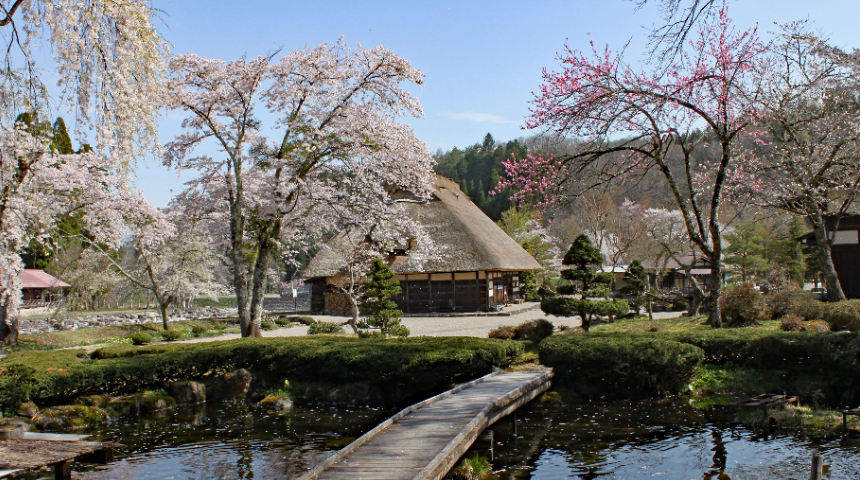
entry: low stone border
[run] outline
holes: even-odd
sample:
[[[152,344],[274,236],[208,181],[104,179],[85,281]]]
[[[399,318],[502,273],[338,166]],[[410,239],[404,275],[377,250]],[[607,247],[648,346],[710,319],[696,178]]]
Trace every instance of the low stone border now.
[[[445,317],[490,317],[499,316],[501,317],[517,315],[522,313],[539,309],[539,305],[534,305],[530,306],[526,306],[518,309],[512,309],[508,311],[500,312],[466,312],[444,313],[426,313],[404,314],[402,316],[403,318],[410,317],[442,318]]]

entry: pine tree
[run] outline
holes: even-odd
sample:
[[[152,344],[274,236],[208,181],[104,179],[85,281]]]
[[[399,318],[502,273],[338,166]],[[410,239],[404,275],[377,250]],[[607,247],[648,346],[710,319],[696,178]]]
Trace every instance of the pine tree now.
[[[394,274],[386,264],[380,259],[375,259],[372,264],[367,276],[369,280],[364,285],[365,291],[362,297],[361,309],[371,316],[362,323],[362,328],[379,328],[383,337],[397,336],[402,337],[408,336],[410,332],[406,327],[400,324],[400,318],[403,312],[397,309],[397,304],[389,298],[401,293],[401,288],[398,280],[392,280]]]
[[[632,306],[635,310],[638,316],[642,306],[645,302],[647,298],[648,276],[643,266],[639,260],[634,260],[629,266],[625,274],[624,278],[628,283],[619,289],[622,294],[629,297],[632,301]]]
[[[527,270],[520,273],[519,277],[520,279],[520,284],[519,286],[521,295],[525,299],[533,298],[537,293],[536,275],[534,271]],[[530,255],[534,256],[533,250],[529,241],[525,241],[521,245],[523,249],[527,251]]]
[[[66,155],[75,153],[63,118],[59,116],[54,123],[52,129],[52,138],[51,149],[56,153],[62,155]]]
[[[579,235],[573,242],[569,251],[565,254],[562,264],[572,266],[576,268],[562,270],[560,275],[571,283],[558,288],[559,293],[566,296],[551,297],[541,301],[541,310],[545,313],[558,316],[567,316],[580,315],[583,328],[587,333],[594,315],[603,315],[612,316],[627,313],[630,307],[626,300],[608,299],[610,292],[608,287],[614,280],[614,274],[609,272],[597,272],[592,266],[600,266],[604,259],[598,247],[594,246],[586,235]],[[602,300],[594,299],[603,296]]]

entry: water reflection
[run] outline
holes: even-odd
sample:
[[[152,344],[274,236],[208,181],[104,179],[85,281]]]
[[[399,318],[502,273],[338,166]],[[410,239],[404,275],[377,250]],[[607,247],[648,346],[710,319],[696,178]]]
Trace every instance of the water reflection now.
[[[559,405],[547,405],[535,401],[493,426],[496,442],[494,468],[498,479],[643,479],[647,478],[725,480],[776,479],[808,479],[812,453],[824,454],[827,465],[825,479],[860,479],[860,441],[843,441],[837,436],[808,440],[798,431],[756,432],[732,424],[725,408],[697,409],[682,400],[638,401],[571,402]]]

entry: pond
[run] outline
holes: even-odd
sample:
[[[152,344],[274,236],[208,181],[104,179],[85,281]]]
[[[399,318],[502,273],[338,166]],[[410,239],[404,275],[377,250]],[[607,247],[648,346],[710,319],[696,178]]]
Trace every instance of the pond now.
[[[495,448],[494,477],[501,479],[700,479],[704,480],[807,479],[812,454],[825,455],[825,479],[860,479],[860,440],[842,440],[837,436],[809,436],[799,429],[781,429],[773,433],[734,425],[726,408],[694,408],[688,399],[577,402],[562,392],[562,404],[535,401],[494,425]],[[120,441],[130,448],[108,466],[74,464],[75,479],[291,479],[395,413],[396,409],[352,408],[296,408],[281,417],[251,404],[211,404],[175,409],[114,424],[94,432],[99,439]],[[46,473],[29,475],[25,478],[52,478]]]

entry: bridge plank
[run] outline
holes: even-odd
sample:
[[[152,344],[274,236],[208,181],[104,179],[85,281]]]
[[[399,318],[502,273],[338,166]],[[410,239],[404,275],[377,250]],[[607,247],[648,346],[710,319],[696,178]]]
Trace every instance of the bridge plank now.
[[[368,478],[400,480],[437,479],[443,477],[486,427],[549,388],[552,371],[543,369],[538,371],[494,373],[405,409],[303,476],[302,480],[323,479],[331,480]]]

